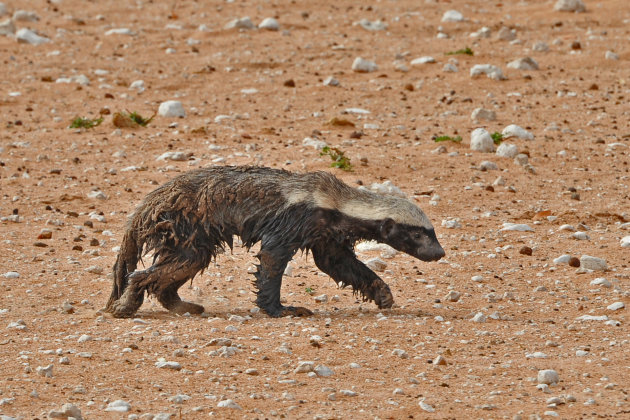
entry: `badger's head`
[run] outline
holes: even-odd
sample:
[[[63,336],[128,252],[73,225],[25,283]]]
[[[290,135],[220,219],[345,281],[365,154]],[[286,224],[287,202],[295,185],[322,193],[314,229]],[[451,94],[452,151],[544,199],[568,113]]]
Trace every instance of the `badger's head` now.
[[[387,244],[400,251],[408,254],[423,261],[436,261],[445,256],[445,252],[437,239],[434,228],[427,216],[421,209],[407,199],[393,196],[385,196],[371,193],[364,195],[358,200],[352,200],[344,205],[342,211],[347,214],[352,214],[365,219],[369,218],[378,222],[377,240]]]
[[[434,228],[428,218],[422,210],[414,204],[404,198],[391,197],[389,201],[393,203],[391,215],[385,218],[380,222],[379,231],[381,241],[400,251],[404,252],[423,261],[436,261],[445,256],[445,252],[437,238]]]

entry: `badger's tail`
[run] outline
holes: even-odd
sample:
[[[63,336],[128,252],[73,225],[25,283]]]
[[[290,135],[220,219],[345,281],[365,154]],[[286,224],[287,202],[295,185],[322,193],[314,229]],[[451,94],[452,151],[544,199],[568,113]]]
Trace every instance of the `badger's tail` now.
[[[109,299],[105,308],[106,312],[112,312],[114,303],[121,297],[128,285],[128,276],[135,271],[140,257],[137,240],[137,236],[133,229],[128,228],[123,238],[120,248],[113,270],[113,288]]]

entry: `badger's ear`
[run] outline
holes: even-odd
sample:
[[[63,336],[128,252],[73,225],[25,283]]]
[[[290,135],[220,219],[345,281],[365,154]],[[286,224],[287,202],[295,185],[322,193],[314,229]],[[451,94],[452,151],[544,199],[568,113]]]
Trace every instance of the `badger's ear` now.
[[[382,237],[387,239],[390,235],[395,226],[395,222],[394,220],[390,218],[386,218],[381,222],[380,227],[380,232]]]

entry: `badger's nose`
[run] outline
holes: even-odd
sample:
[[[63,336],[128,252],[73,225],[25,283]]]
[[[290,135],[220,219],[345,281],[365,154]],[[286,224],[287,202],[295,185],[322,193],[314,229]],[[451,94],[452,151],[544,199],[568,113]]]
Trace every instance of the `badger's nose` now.
[[[435,252],[433,260],[435,261],[439,260],[445,256],[445,252],[443,248],[442,247],[438,248],[440,249]]]

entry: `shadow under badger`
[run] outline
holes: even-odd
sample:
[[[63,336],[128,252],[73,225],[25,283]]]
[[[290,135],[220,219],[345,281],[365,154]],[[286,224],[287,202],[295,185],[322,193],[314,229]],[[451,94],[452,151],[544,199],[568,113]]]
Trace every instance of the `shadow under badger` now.
[[[307,308],[281,306],[280,292],[283,273],[288,263],[298,250],[311,251],[316,265],[342,287],[349,286],[366,301],[374,301],[380,309],[392,307],[393,298],[388,285],[356,257],[353,250],[358,240],[376,240],[424,261],[437,261],[445,255],[428,218],[416,205],[403,198],[382,195],[350,187],[329,173],[321,172],[299,174],[286,171],[259,167],[213,167],[190,171],[175,178],[149,193],[130,218],[113,271],[113,289],[106,307],[115,317],[132,317],[142,304],[145,291],[156,297],[165,308],[175,313],[203,313],[203,306],[181,300],[177,290],[198,273],[203,271],[218,254],[233,246],[233,235],[239,235],[247,249],[261,241],[255,284],[257,291],[256,304],[272,317],[291,315],[312,315]],[[142,256],[153,250],[153,264],[145,270],[135,270]]]

